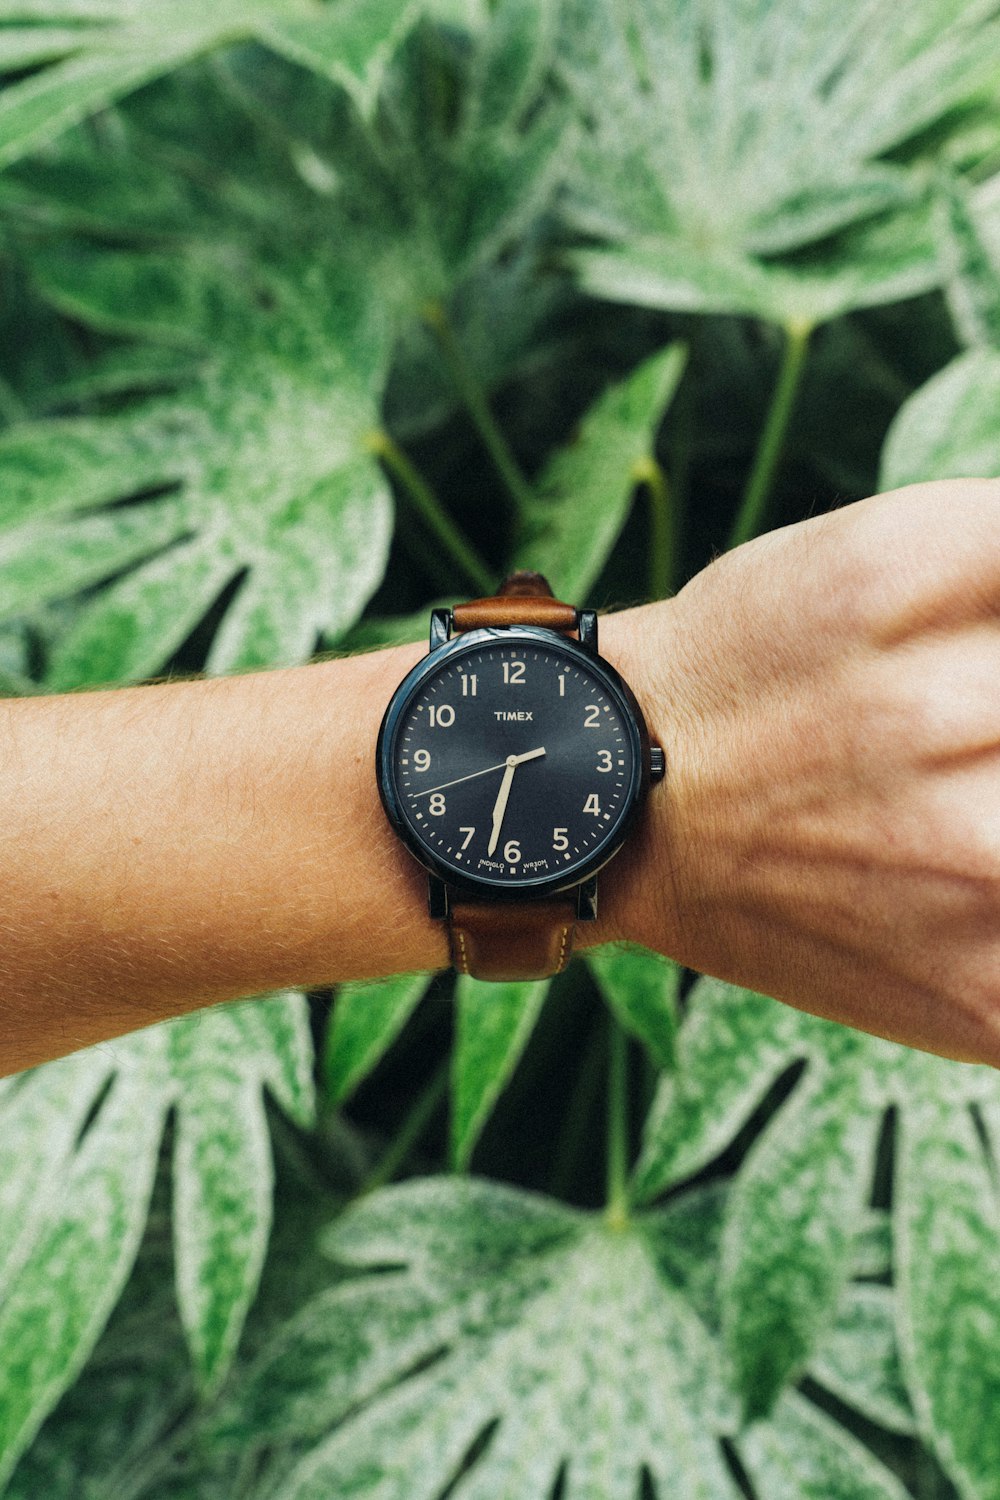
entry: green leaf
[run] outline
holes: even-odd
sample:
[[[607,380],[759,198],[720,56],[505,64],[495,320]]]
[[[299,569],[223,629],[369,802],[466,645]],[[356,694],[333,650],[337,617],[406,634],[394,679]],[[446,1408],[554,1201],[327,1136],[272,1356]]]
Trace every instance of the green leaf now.
[[[797,1059],[797,1023],[792,1012],[777,1002],[714,979],[703,978],[695,985],[688,1002],[686,1021],[678,1037],[676,1072],[662,1080],[645,1126],[642,1152],[636,1170],[634,1189],[639,1201],[646,1201],[672,1184],[693,1175],[724,1149],[783,1071]]]
[[[468,1165],[477,1139],[503,1088],[507,1085],[530,1037],[548,990],[548,981],[529,983],[486,983],[461,975],[456,982],[455,1001],[457,1011],[456,1036],[452,1059],[452,1093],[451,1152],[453,1164],[460,1169]]]
[[[557,581],[561,596],[582,601],[608,557],[627,518],[637,478],[637,466],[652,453],[660,423],[678,385],[684,366],[684,350],[674,343],[651,358],[623,380],[611,385],[586,413],[574,438],[550,458],[534,488],[533,503],[522,517],[522,531],[514,550],[514,567],[534,569]]]
[[[414,974],[367,982],[363,981],[341,985],[338,989],[326,1041],[324,1072],[328,1097],[333,1104],[342,1104],[376,1065],[395,1039],[427,989],[431,976],[427,974]]]
[[[624,1028],[644,1044],[655,1064],[662,1069],[671,1069],[676,1061],[677,1005],[681,971],[673,962],[651,951],[632,944],[615,944],[588,951],[587,961],[607,1002]]]
[[[90,261],[89,274],[74,290],[74,314],[98,326],[154,332],[163,324],[201,347],[200,370],[188,387],[101,421],[77,419],[17,428],[0,444],[0,574],[8,613],[107,582],[83,604],[52,653],[47,681],[54,688],[148,676],[158,670],[228,586],[232,591],[209,653],[210,671],[295,663],[311,655],[321,630],[334,638],[356,619],[385,570],[391,526],[391,497],[380,470],[365,449],[365,436],[374,423],[387,346],[388,324],[347,266],[245,266],[235,286],[223,280],[224,265],[113,252]]]
[[[880,1112],[865,1107],[848,1058],[835,1070],[815,1068],[750,1152],[730,1194],[723,1250],[721,1295],[727,1341],[751,1418],[767,1412],[787,1380],[800,1372],[831,1323],[842,1290],[852,1270],[855,1237],[870,1190],[870,1176]]]
[[[49,62],[26,78],[9,83],[0,96],[0,167],[40,147],[68,128],[153,79],[198,56],[234,42],[257,40],[348,89],[363,106],[369,106],[395,47],[421,13],[429,8],[456,15],[465,7],[423,4],[416,0],[343,0],[327,7],[304,0],[218,0],[209,8],[193,0],[174,0],[167,10],[126,0],[100,5],[80,5],[71,0],[35,8],[23,0],[6,0],[0,7],[0,74]]]
[[[272,1174],[270,1140],[260,1098],[261,1076],[246,1064],[254,1054],[288,1111],[307,1124],[310,1108],[309,1050],[300,1026],[290,1025],[291,1015],[272,1001],[273,1024],[262,1027],[254,1005],[227,1006],[206,1011],[196,1027],[172,1028],[167,1037],[171,1071],[183,1081],[173,1145],[174,1240],[178,1304],[197,1376],[204,1393],[214,1392],[228,1370],[259,1279],[271,1229]],[[269,1060],[268,1042],[277,1048]]]
[[[993,1500],[1000,1495],[1000,1428],[986,1416],[994,1409],[1000,1384],[1000,1215],[996,1179],[997,1138],[992,1139],[994,1157],[989,1162],[968,1108],[943,1094],[907,1112],[899,1124],[896,1203],[894,1213],[899,1332],[907,1378],[921,1430],[965,1500]]]
[[[838,1305],[835,1322],[818,1344],[807,1373],[841,1401],[887,1430],[912,1435],[915,1423],[902,1372],[896,1334],[894,1296],[890,1286],[855,1284],[846,1287]]]
[[[347,112],[340,119],[331,155],[337,181],[337,202],[356,235],[366,240],[384,294],[411,317],[430,304],[443,304],[460,282],[519,242],[548,205],[564,173],[574,143],[567,106],[539,87],[555,48],[549,5],[533,0],[503,0],[493,8],[489,24],[471,47],[448,29],[419,25],[402,46],[381,92],[372,129]]]
[[[148,1077],[136,1073],[116,1080],[78,1149],[46,1186],[45,1214],[37,1216],[29,1257],[6,1285],[0,1307],[0,1484],[4,1483],[50,1409],[79,1373],[119,1296],[135,1256],[146,1219],[163,1122],[162,1114],[149,1107]]]
[[[586,287],[605,297],[670,308],[752,313],[778,321],[815,323],[852,308],[911,294],[934,278],[934,249],[925,231],[914,244],[914,212],[923,191],[920,169],[905,162],[932,128],[946,135],[949,112],[989,89],[996,22],[986,5],[955,11],[949,0],[916,0],[903,28],[894,25],[891,0],[873,0],[844,24],[827,8],[785,0],[769,5],[683,3],[667,7],[646,0],[626,10],[574,0],[565,7],[560,63],[587,127],[573,184],[572,220],[608,248],[584,252],[578,260]],[[881,216],[893,245],[891,267],[858,229]],[[802,253],[822,248],[823,254],[800,265]]]
[[[1000,433],[995,416],[1000,398],[1000,351],[979,347],[957,357],[919,388],[901,407],[889,428],[881,460],[879,487],[886,490],[918,481],[962,477],[992,477],[1000,475]]]
[[[758,1494],[770,1500],[907,1500],[908,1490],[846,1430],[791,1393],[780,1401],[771,1424],[753,1424],[740,1439],[740,1455]]]
[[[364,110],[371,109],[387,65],[400,41],[427,5],[421,0],[342,0],[310,15],[277,17],[258,30],[259,38],[294,62],[332,79],[353,93]]]
[[[813,327],[850,311],[916,296],[933,288],[941,279],[926,207],[921,205],[872,228],[861,228],[839,238],[831,247],[800,255],[789,263],[742,260],[725,250],[708,259],[694,247],[643,237],[616,248],[574,251],[570,258],[584,290],[606,299],[668,310],[754,315],[787,326]]]
[[[565,1499],[634,1500],[643,1466],[664,1494],[736,1500],[716,1439],[735,1418],[711,1341],[681,1294],[665,1280],[640,1229],[618,1232],[556,1204],[492,1184],[463,1180],[431,1180],[388,1189],[352,1210],[327,1241],[332,1254],[354,1267],[352,1278],[309,1304],[253,1372],[232,1437],[257,1430],[259,1442],[301,1435],[311,1449],[281,1487],[285,1500],[358,1494],[369,1500],[431,1500],[456,1476],[455,1500],[501,1495],[546,1495],[565,1464]],[[352,1409],[357,1413],[326,1437],[329,1427]]]
[[[4,1186],[0,1209],[0,1245],[6,1268],[0,1307],[0,1482],[6,1477],[52,1407],[75,1379],[98,1339],[129,1275],[141,1238],[166,1119],[175,1110],[175,1243],[178,1297],[196,1367],[205,1387],[217,1383],[233,1353],[243,1319],[256,1288],[271,1213],[261,1186],[271,1179],[261,1087],[268,1085],[281,1105],[307,1124],[312,1109],[309,1034],[302,996],[289,995],[183,1018],[38,1069],[18,1082],[2,1101]]]
[[[983,231],[976,213],[972,193],[954,173],[941,174],[938,191],[938,232],[944,271],[944,291],[956,330],[963,344],[972,347],[1000,347],[1000,256]]]

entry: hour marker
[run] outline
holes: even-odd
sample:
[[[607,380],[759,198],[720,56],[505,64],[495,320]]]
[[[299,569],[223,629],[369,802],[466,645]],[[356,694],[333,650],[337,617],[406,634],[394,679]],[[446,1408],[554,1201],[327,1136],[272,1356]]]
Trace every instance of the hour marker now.
[[[420,812],[416,812],[414,817],[418,820],[423,821],[423,816]]]
[[[455,853],[455,859],[460,860],[464,857],[460,851]]]

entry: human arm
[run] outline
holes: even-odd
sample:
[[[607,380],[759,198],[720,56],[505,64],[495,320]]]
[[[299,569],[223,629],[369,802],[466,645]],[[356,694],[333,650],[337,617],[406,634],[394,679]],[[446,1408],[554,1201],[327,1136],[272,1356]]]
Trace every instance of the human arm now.
[[[669,765],[636,835],[601,878],[601,920],[579,929],[582,941],[633,938],[699,968],[859,1026],[946,1053],[1000,1063],[1000,486],[982,480],[902,490],[771,534],[718,560],[671,601],[603,618],[601,648],[634,689]],[[444,929],[427,916],[424,875],[388,829],[375,792],[373,760],[378,723],[391,691],[423,649],[416,646],[284,671],[0,704],[0,883],[0,1068],[12,1070],[201,1005],[276,988],[441,966],[448,960]]]

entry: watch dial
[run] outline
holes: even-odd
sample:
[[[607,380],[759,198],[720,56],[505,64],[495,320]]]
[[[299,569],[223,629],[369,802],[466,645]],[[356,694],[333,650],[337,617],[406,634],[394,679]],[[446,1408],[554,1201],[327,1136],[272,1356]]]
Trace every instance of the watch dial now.
[[[494,640],[455,656],[419,683],[404,706],[390,751],[399,813],[421,845],[459,875],[510,887],[564,877],[570,884],[575,870],[617,847],[616,835],[633,805],[637,770],[626,706],[618,694],[575,653],[535,641],[506,644]]]

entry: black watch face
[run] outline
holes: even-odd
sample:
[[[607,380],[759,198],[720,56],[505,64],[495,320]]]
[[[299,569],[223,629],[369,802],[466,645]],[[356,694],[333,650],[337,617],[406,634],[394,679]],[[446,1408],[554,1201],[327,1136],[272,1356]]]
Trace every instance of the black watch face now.
[[[641,783],[641,742],[634,715],[614,675],[601,663],[543,633],[533,638],[526,631],[516,636],[483,632],[486,641],[459,641],[420,665],[397,696],[386,718],[381,755],[383,795],[390,816],[412,847],[446,875],[509,890],[582,879],[618,849]]]

